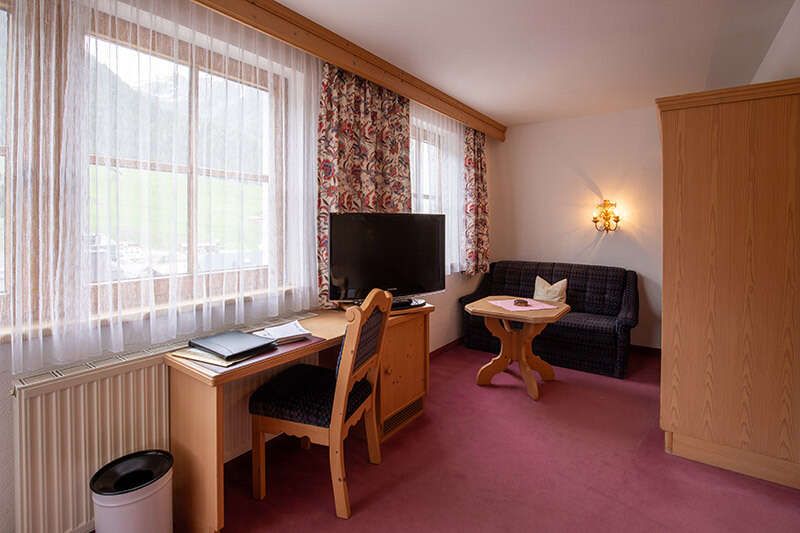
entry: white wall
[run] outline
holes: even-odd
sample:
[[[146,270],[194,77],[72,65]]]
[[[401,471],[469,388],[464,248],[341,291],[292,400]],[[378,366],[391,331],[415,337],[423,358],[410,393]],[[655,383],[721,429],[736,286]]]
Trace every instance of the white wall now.
[[[752,81],[756,83],[784,79],[794,77],[800,77],[800,0],[795,0],[794,4],[788,13],[780,29],[776,35],[767,53],[762,61]]]
[[[660,348],[662,270],[661,265],[661,150],[659,121],[655,106],[646,108],[601,115],[511,127],[507,133],[507,141],[497,148],[491,182],[490,207],[492,260],[508,259],[569,262],[620,266],[639,273],[640,308],[640,325],[632,331],[632,343]],[[607,234],[597,232],[591,221],[593,207],[604,198],[618,202],[623,218],[618,231]]]
[[[480,282],[481,276],[467,276],[458,274],[445,277],[446,287],[445,292],[426,296],[425,299],[430,303],[436,306],[436,310],[432,313],[430,321],[430,349],[434,350],[461,337],[461,309],[458,302],[459,297],[472,293]]]

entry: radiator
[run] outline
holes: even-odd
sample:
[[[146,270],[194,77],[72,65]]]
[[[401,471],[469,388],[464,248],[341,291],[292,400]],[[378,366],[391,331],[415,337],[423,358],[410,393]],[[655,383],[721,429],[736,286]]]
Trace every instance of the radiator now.
[[[87,532],[93,530],[93,506],[88,484],[91,477],[98,468],[113,459],[134,451],[151,448],[169,449],[168,373],[162,357],[149,355],[140,357],[119,356],[47,372],[18,380],[14,392],[15,456],[15,530],[20,533],[59,532]]]

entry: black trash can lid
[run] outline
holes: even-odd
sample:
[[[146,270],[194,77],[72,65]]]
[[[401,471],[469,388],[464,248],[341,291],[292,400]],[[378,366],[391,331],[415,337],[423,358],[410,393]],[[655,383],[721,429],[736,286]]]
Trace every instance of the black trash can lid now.
[[[90,489],[95,493],[101,495],[120,495],[143,488],[164,476],[171,469],[173,462],[173,458],[170,452],[162,450],[143,450],[126,455],[112,461],[99,469],[90,480]]]

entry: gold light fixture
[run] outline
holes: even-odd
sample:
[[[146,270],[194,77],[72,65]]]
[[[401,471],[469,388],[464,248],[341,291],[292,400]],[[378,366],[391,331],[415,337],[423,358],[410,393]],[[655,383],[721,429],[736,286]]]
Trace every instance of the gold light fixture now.
[[[592,220],[597,231],[606,231],[604,232],[614,231],[618,228],[618,224],[620,220],[620,216],[616,214],[616,203],[608,200],[604,199],[602,203],[597,205]]]

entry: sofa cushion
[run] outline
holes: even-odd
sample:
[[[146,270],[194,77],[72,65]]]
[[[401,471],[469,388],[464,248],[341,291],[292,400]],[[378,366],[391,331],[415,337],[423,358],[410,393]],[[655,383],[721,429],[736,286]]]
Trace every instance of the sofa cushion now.
[[[534,293],[536,275],[551,283],[567,278],[567,302],[575,312],[615,316],[619,313],[626,280],[625,269],[616,267],[559,263],[508,261],[494,263],[491,278],[490,294],[531,297]]]
[[[554,324],[563,328],[570,328],[612,335],[615,335],[616,318],[611,316],[577,312],[570,312]]]
[[[614,325],[614,318],[601,315],[597,315],[582,313],[571,313],[555,323],[548,325],[536,339],[546,343],[552,342],[566,350],[576,346],[591,347],[591,352],[603,351],[607,348],[610,352],[616,351],[617,337]]]

